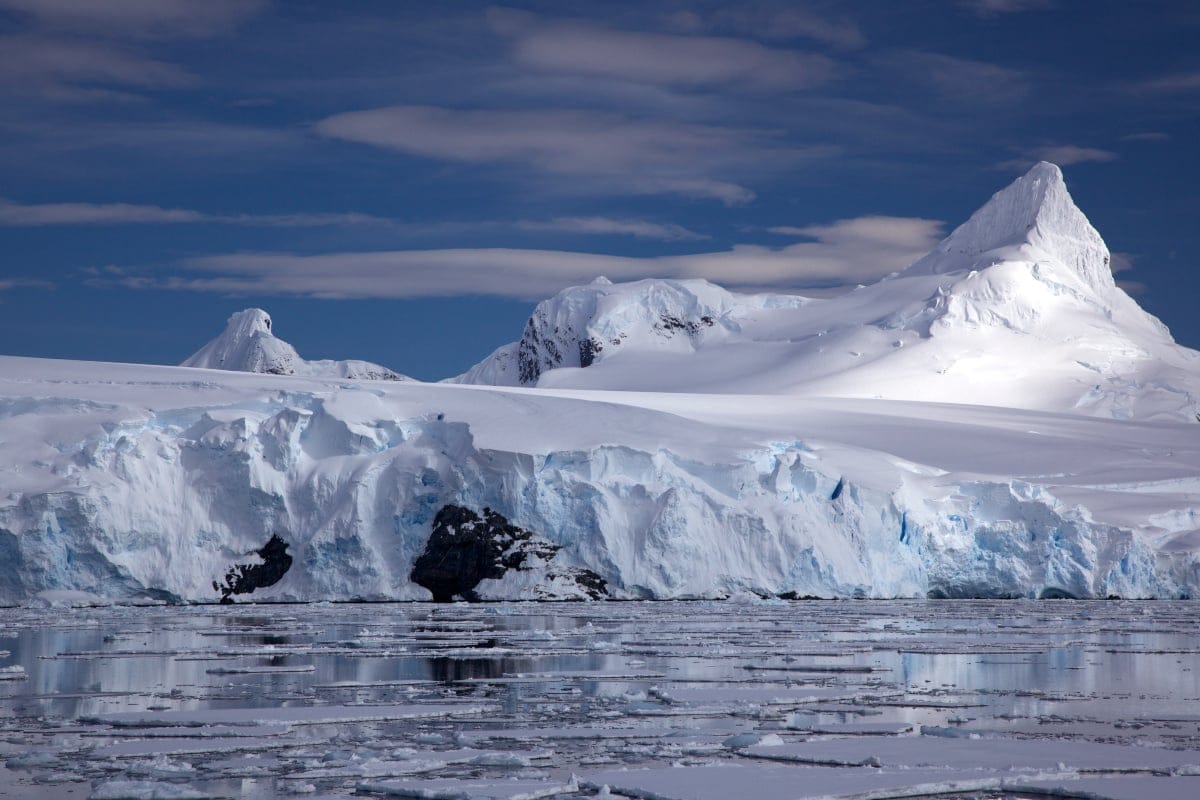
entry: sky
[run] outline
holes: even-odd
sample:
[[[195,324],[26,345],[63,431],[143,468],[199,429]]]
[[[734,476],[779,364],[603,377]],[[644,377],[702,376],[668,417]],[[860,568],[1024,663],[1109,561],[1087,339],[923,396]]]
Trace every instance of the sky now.
[[[1192,266],[1200,246],[1200,47],[1200,6],[1192,2],[1041,0],[515,3],[264,0],[0,0],[0,354],[174,365],[219,333],[231,312],[256,305],[272,313],[275,331],[308,358],[364,358],[425,380],[456,375],[519,333],[535,301],[594,278],[703,277],[733,289],[829,294],[901,270],[1038,159],[1062,165],[1071,193],[1113,250],[1117,281],[1188,346],[1200,347],[1200,279]]]

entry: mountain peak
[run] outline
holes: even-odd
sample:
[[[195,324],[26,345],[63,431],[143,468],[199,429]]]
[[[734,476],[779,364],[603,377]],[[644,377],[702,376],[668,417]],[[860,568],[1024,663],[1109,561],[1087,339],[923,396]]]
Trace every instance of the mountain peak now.
[[[287,375],[383,380],[405,380],[404,376],[380,365],[362,361],[307,361],[301,357],[292,345],[273,335],[271,316],[265,311],[256,307],[232,313],[223,332],[183,362],[182,366],[189,367]]]
[[[957,228],[928,255],[918,261],[909,269],[913,272],[944,273],[987,266],[999,260],[1057,261],[1094,289],[1113,287],[1109,251],[1102,238],[1070,196],[1058,165],[1043,161],[996,194],[964,223]]]

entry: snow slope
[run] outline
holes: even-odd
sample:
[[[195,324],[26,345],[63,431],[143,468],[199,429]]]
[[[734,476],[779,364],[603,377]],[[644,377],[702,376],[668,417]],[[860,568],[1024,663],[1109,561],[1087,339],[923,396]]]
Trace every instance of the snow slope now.
[[[1044,162],[1000,192],[929,254],[902,273],[831,299],[812,299],[783,295],[737,295],[703,281],[643,281],[615,285],[603,280],[566,290],[536,307],[519,342],[503,347],[454,381],[498,385],[681,392],[749,393],[967,403],[1137,419],[1193,419],[1200,406],[1200,354],[1175,344],[1166,328],[1113,283],[1108,247],[1070,198],[1058,167]]]
[[[1111,281],[1104,244],[1071,201],[1056,167],[1040,165],[994,198],[930,254],[900,275],[832,300],[737,294],[697,281],[594,282],[540,304],[522,338],[461,378],[466,382],[537,383],[537,388],[351,380],[311,366],[270,334],[263,312],[236,314],[230,331],[188,364],[241,364],[243,372],[0,357],[0,602],[78,596],[211,600],[245,594],[255,599],[425,599],[426,584],[478,598],[726,596],[742,592],[790,596],[1191,596],[1200,591],[1200,439],[1194,418],[1197,354],[1182,348]],[[452,563],[470,565],[474,577],[439,572]],[[427,566],[425,585],[411,577],[418,562]]]
[[[271,317],[264,310],[253,308],[234,313],[229,319],[224,331],[183,362],[181,366],[190,367],[288,375],[376,380],[407,380],[407,377],[380,365],[360,360],[322,360],[308,361],[300,357],[292,345],[273,335]]]

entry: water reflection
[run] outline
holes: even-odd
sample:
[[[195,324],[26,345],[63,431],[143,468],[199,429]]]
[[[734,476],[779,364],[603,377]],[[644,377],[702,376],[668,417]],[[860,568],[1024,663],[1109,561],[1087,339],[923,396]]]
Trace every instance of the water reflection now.
[[[674,738],[711,736],[692,747],[707,758],[730,733],[751,728],[785,733],[841,725],[844,735],[942,735],[980,730],[1015,736],[1060,736],[1200,747],[1200,716],[1187,702],[1200,695],[1200,653],[1191,604],[1053,602],[895,602],[731,604],[709,603],[597,603],[593,604],[253,606],[62,611],[0,610],[0,667],[20,664],[26,679],[0,682],[0,719],[9,738],[40,748],[62,726],[85,729],[90,749],[132,734],[109,728],[112,714],[294,707],[431,707],[435,716],[391,719],[354,726],[335,722],[277,732],[286,746],[257,768],[279,777],[331,761],[346,748],[355,757],[313,784],[331,792],[355,785],[348,776],[372,758],[385,762],[411,750],[460,747],[459,736],[499,736],[508,728],[670,725]],[[620,749],[550,738],[541,743],[568,773],[594,763],[670,762],[683,752],[670,736],[659,745],[631,733]],[[103,761],[79,744],[71,757],[93,778],[128,762]],[[279,788],[274,778],[248,774],[266,797]],[[189,768],[201,770],[217,757],[188,756]],[[472,711],[455,717],[456,703]]]

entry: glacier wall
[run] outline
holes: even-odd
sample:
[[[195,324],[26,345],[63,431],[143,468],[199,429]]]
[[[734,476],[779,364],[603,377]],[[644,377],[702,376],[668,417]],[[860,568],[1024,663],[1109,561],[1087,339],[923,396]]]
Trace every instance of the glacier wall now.
[[[20,480],[0,484],[0,603],[21,603],[47,592],[84,592],[97,597],[217,601],[219,582],[235,564],[250,564],[273,535],[287,542],[293,563],[282,579],[245,597],[276,600],[429,599],[430,593],[409,579],[439,510],[449,504],[492,509],[557,546],[562,566],[596,571],[617,598],[722,597],[740,593],[797,596],[1187,596],[1200,584],[1193,551],[1165,554],[1129,528],[1093,521],[1086,508],[1062,503],[1045,487],[1014,479],[949,479],[942,470],[918,469],[882,452],[854,451],[855,469],[842,470],[826,445],[787,439],[714,446],[699,455],[684,443],[714,439],[711,424],[687,423],[656,447],[616,431],[607,442],[561,449],[479,447],[471,424],[443,411],[449,392],[474,394],[460,401],[485,407],[497,398],[469,387],[448,387],[429,397],[418,387],[383,400],[387,415],[345,398],[369,392],[279,391],[212,405],[133,413],[129,409],[70,399],[35,399],[8,410],[4,424],[84,431],[30,452]],[[523,575],[481,584],[478,596],[498,599],[548,596],[537,587],[554,576]],[[538,399],[566,417],[599,413],[603,403]],[[484,427],[519,424],[515,416],[474,422]],[[547,412],[525,421],[530,439]]]

